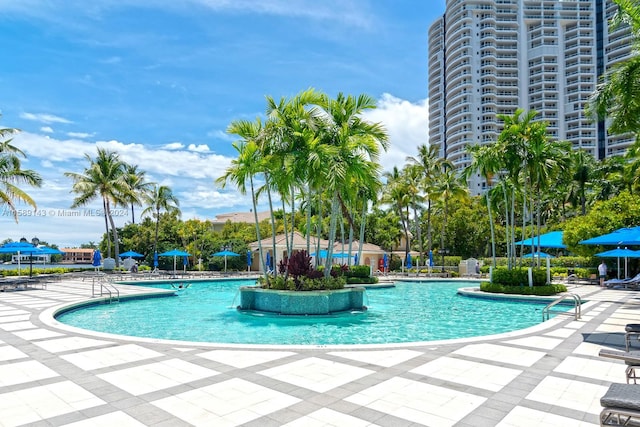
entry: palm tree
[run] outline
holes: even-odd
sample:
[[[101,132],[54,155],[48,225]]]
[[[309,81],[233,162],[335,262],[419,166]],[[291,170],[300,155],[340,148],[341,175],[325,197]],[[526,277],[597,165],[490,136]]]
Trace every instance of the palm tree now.
[[[241,194],[246,194],[247,180],[249,181],[258,245],[259,256],[263,272],[267,273],[261,242],[261,237],[257,211],[257,196],[254,184],[254,176],[262,172],[262,161],[257,142],[262,134],[262,123],[258,118],[253,122],[245,120],[238,120],[231,123],[226,132],[241,137],[242,141],[233,143],[233,147],[238,153],[238,158],[232,160],[231,164],[223,176],[219,177],[215,182],[224,188],[228,182],[233,182]]]
[[[400,220],[405,240],[405,260],[407,259],[410,251],[410,242],[408,226],[409,218],[408,219],[409,207],[411,200],[411,196],[408,183],[404,175],[395,165],[391,172],[385,172],[383,176],[387,179],[386,190],[382,198],[382,203],[389,203],[394,209]]]
[[[155,221],[155,229],[153,250],[154,254],[157,252],[157,248],[159,227],[160,215],[162,211],[172,214],[180,215],[179,202],[178,198],[173,193],[170,187],[162,185],[154,185],[151,191],[143,196],[144,201],[147,206],[143,211],[141,215],[151,215]]]
[[[593,175],[597,167],[595,158],[588,152],[582,149],[581,149],[570,152],[570,157],[572,177],[572,183],[576,184],[577,196],[581,210],[581,215],[586,216],[587,193],[586,195],[587,186],[592,182]]]
[[[19,219],[15,201],[26,203],[37,210],[36,202],[18,185],[24,184],[34,187],[40,187],[42,184],[42,177],[35,171],[21,168],[21,163],[20,158],[26,158],[26,154],[12,144],[12,138],[9,137],[18,132],[16,129],[6,128],[0,128],[0,205],[6,205],[13,216],[16,223]]]
[[[119,246],[118,233],[111,212],[112,207],[119,205],[125,205],[126,201],[123,197],[127,193],[128,189],[124,176],[125,164],[116,152],[98,148],[96,159],[91,158],[90,154],[85,154],[85,159],[89,162],[89,166],[82,173],[66,172],[65,175],[73,180],[72,192],[78,195],[74,200],[71,206],[73,208],[86,205],[98,197],[102,199],[105,221],[105,227],[107,235],[107,256],[111,258],[111,243],[108,236],[110,226],[112,231],[115,251],[115,258],[116,266],[119,266]]]
[[[615,134],[634,133],[637,140],[640,139],[640,4],[634,0],[613,0],[620,8],[612,20],[612,29],[616,28],[621,24],[626,24],[635,37],[635,41],[631,56],[622,62],[611,68],[601,79],[590,99],[587,108],[587,114],[593,118],[599,120],[610,119],[609,132]]]
[[[407,156],[407,161],[414,165],[421,175],[420,189],[425,196],[422,198],[426,199],[427,207],[427,231],[428,251],[432,251],[432,231],[431,220],[432,202],[434,197],[433,192],[433,187],[436,177],[442,169],[442,165],[446,160],[439,158],[438,149],[435,145],[425,145],[423,144],[418,147],[418,157]],[[421,235],[420,222],[417,222],[418,230],[418,236],[421,254],[425,252],[423,247]]]
[[[536,235],[541,235],[541,207],[543,195],[560,174],[564,170],[568,169],[570,161],[567,155],[571,149],[570,143],[562,143],[548,140],[546,134],[546,124],[537,121],[530,126],[532,130],[527,149],[527,154],[525,162],[526,166],[525,170],[528,174],[527,181],[531,183],[532,189],[533,201],[536,217]],[[539,240],[538,247],[534,250],[540,252]],[[538,257],[536,262],[540,263],[540,258]]]
[[[142,206],[143,195],[152,189],[154,183],[148,182],[146,180],[146,172],[138,170],[138,165],[125,164],[125,181],[128,187],[127,192],[124,196],[124,199],[130,204],[132,216],[132,224],[135,224],[135,220],[134,205],[138,206]]]
[[[440,248],[443,252],[443,264],[442,268],[444,272],[444,265],[445,233],[446,229],[449,203],[457,200],[461,200],[468,197],[468,188],[462,176],[457,174],[457,173],[451,166],[444,166],[441,174],[439,174],[435,185],[435,189],[443,206],[443,222],[441,236]]]
[[[381,124],[368,122],[359,117],[363,111],[375,108],[375,100],[368,95],[350,96],[339,93],[335,100],[323,95],[317,106],[322,110],[315,113],[322,119],[321,134],[317,154],[325,165],[323,172],[324,186],[331,201],[331,210],[328,253],[324,273],[327,278],[330,274],[333,248],[335,238],[337,221],[340,208],[345,206],[345,199],[349,199],[354,189],[349,187],[354,181],[363,183],[379,179],[379,169],[378,158],[381,146],[385,150],[389,142],[387,132]],[[343,213],[349,212],[343,209]]]
[[[477,171],[485,179],[487,186],[485,191],[485,195],[491,234],[492,266],[496,268],[496,257],[495,226],[492,215],[492,206],[490,198],[490,188],[492,184],[493,178],[498,172],[500,167],[500,162],[498,154],[490,145],[475,145],[467,147],[467,151],[469,151],[472,157],[471,163],[467,168],[464,173],[466,180],[472,174]]]

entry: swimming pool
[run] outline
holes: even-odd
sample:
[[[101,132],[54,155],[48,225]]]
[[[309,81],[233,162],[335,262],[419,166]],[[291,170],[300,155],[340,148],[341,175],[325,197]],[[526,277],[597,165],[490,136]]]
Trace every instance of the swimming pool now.
[[[238,312],[235,308],[238,302],[238,290],[240,286],[254,285],[254,281],[240,280],[193,282],[191,286],[174,297],[123,300],[119,303],[87,306],[62,313],[55,318],[65,324],[95,331],[140,337],[233,344],[286,344],[309,345],[362,344],[384,344],[439,340],[487,335],[513,331],[539,324],[542,317],[541,312],[546,303],[525,302],[465,297],[457,294],[457,288],[475,286],[476,282],[398,282],[395,287],[366,290],[365,304],[370,308],[364,313],[317,317],[300,317],[262,316]],[[156,286],[171,289],[170,283]]]

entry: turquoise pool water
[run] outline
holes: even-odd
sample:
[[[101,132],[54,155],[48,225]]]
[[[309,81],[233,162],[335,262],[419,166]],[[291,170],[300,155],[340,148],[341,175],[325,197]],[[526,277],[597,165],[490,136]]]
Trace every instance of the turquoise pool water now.
[[[541,322],[541,311],[546,303],[537,303],[474,298],[457,295],[457,288],[476,285],[460,282],[398,282],[394,288],[369,289],[365,298],[369,310],[364,313],[319,318],[263,316],[239,313],[235,308],[239,298],[237,293],[240,286],[253,285],[253,281],[236,281],[195,282],[187,289],[174,297],[124,300],[119,303],[88,306],[63,313],[56,318],[60,322],[85,329],[131,336],[190,341],[223,343],[319,345],[400,343],[470,337],[507,332],[532,326]],[[171,289],[170,284],[156,286]]]

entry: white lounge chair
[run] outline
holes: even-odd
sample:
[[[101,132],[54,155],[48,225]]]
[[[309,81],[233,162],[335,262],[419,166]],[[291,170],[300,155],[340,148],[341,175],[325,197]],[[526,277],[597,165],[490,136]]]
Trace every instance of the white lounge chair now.
[[[626,288],[630,286],[633,287],[637,287],[640,282],[640,272],[637,275],[631,278],[623,279],[611,279],[604,282],[607,287],[619,286],[623,286]]]

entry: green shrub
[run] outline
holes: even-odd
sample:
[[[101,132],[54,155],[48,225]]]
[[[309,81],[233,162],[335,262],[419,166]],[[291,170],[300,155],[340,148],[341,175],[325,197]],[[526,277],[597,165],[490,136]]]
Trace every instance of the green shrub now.
[[[550,296],[559,293],[566,292],[567,290],[566,286],[562,284],[554,284],[534,286],[533,287],[525,286],[502,285],[502,284],[486,282],[482,282],[480,286],[480,290],[485,292],[494,293],[514,294],[525,295]]]
[[[347,277],[346,282],[348,284],[371,284],[378,283],[378,279],[377,277],[373,277],[367,276],[369,277]]]
[[[265,288],[277,290],[302,291],[343,289],[347,280],[343,277],[316,278],[300,277],[299,276],[297,284],[290,276],[286,281],[284,275],[280,275],[276,276],[269,276],[267,280],[263,277],[258,279],[258,283]]]
[[[370,267],[366,265],[359,265],[357,266],[351,266],[348,271],[347,270],[345,274],[347,278],[366,278],[370,277]]]
[[[497,268],[493,270],[492,281],[493,283],[507,286],[528,286],[529,282],[528,275],[528,269],[522,268],[514,268],[510,270],[506,268]],[[533,268],[532,271],[533,286],[544,286],[546,283],[546,269],[538,268]]]

